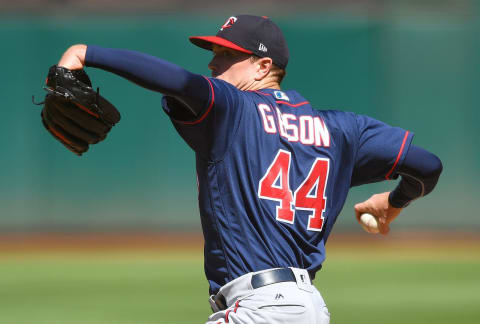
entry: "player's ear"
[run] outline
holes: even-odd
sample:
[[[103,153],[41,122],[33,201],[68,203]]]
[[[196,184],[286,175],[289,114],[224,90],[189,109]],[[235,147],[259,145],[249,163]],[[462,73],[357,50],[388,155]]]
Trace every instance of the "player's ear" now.
[[[256,66],[256,70],[255,81],[259,81],[265,78],[269,73],[272,67],[273,63],[272,59],[268,57],[263,57],[265,58],[260,58],[255,62]]]

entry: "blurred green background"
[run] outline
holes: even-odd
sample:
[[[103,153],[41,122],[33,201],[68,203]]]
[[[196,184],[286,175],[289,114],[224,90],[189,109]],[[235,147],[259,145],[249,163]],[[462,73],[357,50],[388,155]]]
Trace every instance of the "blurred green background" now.
[[[64,50],[74,43],[82,43],[139,50],[170,60],[194,72],[208,74],[207,64],[212,54],[190,45],[187,36],[194,34],[213,34],[225,19],[225,13],[160,13],[154,14],[131,14],[99,15],[75,14],[41,15],[12,13],[3,15],[0,21],[1,57],[3,76],[1,90],[2,106],[0,124],[2,153],[0,175],[0,227],[4,230],[24,231],[48,229],[102,230],[117,229],[197,229],[199,225],[193,152],[182,141],[161,109],[161,95],[141,88],[115,75],[91,68],[87,69],[95,84],[121,111],[123,119],[105,142],[95,146],[81,158],[69,153],[47,133],[39,121],[40,108],[31,103],[31,94],[39,100],[45,95],[41,89],[49,66],[57,62]],[[440,156],[444,164],[444,171],[437,189],[432,195],[418,201],[401,216],[396,225],[400,228],[479,230],[480,222],[474,203],[480,193],[477,183],[480,172],[479,113],[480,96],[476,86],[480,80],[479,7],[472,5],[465,17],[448,11],[438,13],[408,14],[392,10],[382,14],[314,12],[287,14],[283,12],[273,16],[285,33],[291,52],[288,74],[283,87],[297,89],[319,109],[331,108],[362,113],[415,132],[414,143],[426,148]],[[335,230],[356,228],[352,210],[353,204],[379,191],[393,188],[395,183],[388,182],[353,189]]]
[[[480,152],[479,140],[480,70],[480,2],[475,0],[403,1],[306,1],[155,1],[43,1],[23,0],[14,2],[0,1],[0,63],[2,68],[0,136],[0,323],[9,323],[201,323],[209,314],[202,265],[201,241],[193,240],[185,251],[169,250],[168,243],[158,243],[166,250],[129,249],[128,242],[117,249],[115,241],[104,243],[114,251],[91,249],[91,238],[79,239],[78,247],[52,251],[51,247],[66,243],[52,234],[81,235],[91,233],[135,233],[200,233],[193,152],[179,138],[160,106],[161,95],[139,87],[119,77],[100,70],[86,69],[94,83],[122,112],[122,121],[111,131],[108,140],[92,147],[89,152],[80,158],[67,151],[46,132],[40,122],[40,107],[32,105],[31,94],[40,102],[45,93],[41,90],[49,66],[56,63],[65,49],[76,42],[137,50],[167,59],[197,73],[208,74],[207,64],[212,55],[189,44],[188,36],[213,34],[230,15],[244,12],[269,16],[281,26],[289,44],[291,57],[283,89],[297,89],[318,109],[337,109],[365,114],[416,133],[414,143],[438,154],[445,168],[435,192],[409,206],[394,224],[393,238],[400,243],[380,252],[373,246],[388,244],[390,238],[367,238],[353,218],[353,205],[375,193],[393,189],[395,182],[385,182],[352,189],[334,230],[325,267],[316,283],[330,307],[333,323],[479,323],[480,218],[475,203],[479,198]],[[338,247],[334,238],[360,234]],[[39,234],[51,239],[45,248]],[[84,245],[90,246],[86,251],[76,251]],[[423,233],[411,238],[407,233]]]

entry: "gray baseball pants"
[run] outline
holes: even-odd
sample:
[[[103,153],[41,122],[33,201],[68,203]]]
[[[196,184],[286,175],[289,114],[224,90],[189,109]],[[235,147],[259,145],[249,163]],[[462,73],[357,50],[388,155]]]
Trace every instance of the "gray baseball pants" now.
[[[225,323],[238,324],[329,324],[330,316],[326,305],[320,293],[312,284],[305,269],[290,268],[295,276],[295,281],[273,283],[257,288],[252,288],[252,276],[259,273],[266,272],[272,269],[246,274],[234,280],[222,287],[217,295],[210,298],[210,303],[214,312],[205,324],[221,324]],[[221,310],[213,300],[220,295],[223,296],[226,308]]]

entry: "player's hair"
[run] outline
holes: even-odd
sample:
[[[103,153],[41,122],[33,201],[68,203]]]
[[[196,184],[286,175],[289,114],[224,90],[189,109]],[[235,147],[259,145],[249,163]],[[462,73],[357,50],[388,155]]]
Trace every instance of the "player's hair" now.
[[[279,68],[277,65],[273,64],[272,63],[272,67],[270,71],[270,75],[276,78],[279,85],[281,83],[286,75],[286,70],[284,69]],[[259,60],[261,58],[255,55],[253,55],[249,57],[252,63],[253,63]]]

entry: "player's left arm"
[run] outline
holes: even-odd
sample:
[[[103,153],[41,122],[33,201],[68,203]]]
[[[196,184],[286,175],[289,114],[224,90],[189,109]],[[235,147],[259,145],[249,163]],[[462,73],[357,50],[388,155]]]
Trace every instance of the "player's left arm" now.
[[[132,50],[109,48],[93,45],[76,44],[72,46],[65,51],[57,65],[72,70],[79,70],[87,66],[101,69],[118,75],[144,88],[170,96],[171,102],[169,114],[177,120],[195,120],[204,113],[210,102],[210,86],[205,77],[190,72],[177,65],[154,56]]]
[[[362,213],[368,213],[377,217],[379,221],[379,227],[380,233],[385,234],[389,232],[389,224],[399,215],[401,211],[413,201],[428,194],[435,188],[443,168],[441,161],[437,156],[415,145],[411,145],[406,154],[402,165],[398,167],[397,174],[401,175],[401,180],[393,191],[374,195],[364,202],[355,205],[355,212],[358,220]]]

